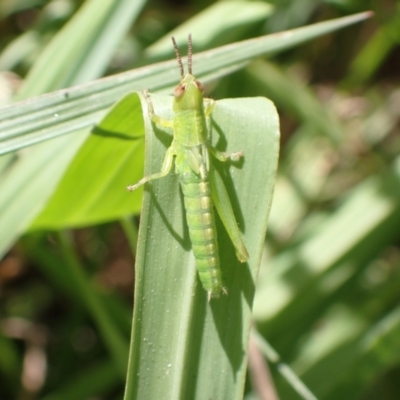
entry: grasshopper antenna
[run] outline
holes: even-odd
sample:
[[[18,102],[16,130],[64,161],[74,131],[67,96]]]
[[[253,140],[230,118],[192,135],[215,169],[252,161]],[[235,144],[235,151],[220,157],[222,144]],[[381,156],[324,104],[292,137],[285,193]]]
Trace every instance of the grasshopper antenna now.
[[[187,56],[188,68],[188,73],[191,74],[192,74],[192,37],[190,33],[188,36],[188,52]]]
[[[171,37],[173,44],[177,60],[179,65],[180,71],[180,75],[183,80],[184,77],[184,72],[181,55],[179,51],[179,49],[176,42],[174,37]]]

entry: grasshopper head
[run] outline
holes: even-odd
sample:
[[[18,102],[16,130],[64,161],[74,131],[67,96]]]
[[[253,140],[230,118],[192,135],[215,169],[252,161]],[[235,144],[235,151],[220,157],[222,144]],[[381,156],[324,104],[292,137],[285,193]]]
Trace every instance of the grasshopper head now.
[[[184,77],[175,89],[173,93],[174,95],[174,112],[181,111],[190,110],[194,109],[199,110],[203,108],[203,97],[204,87],[193,75],[189,73]]]
[[[191,110],[203,110],[203,97],[204,87],[199,81],[198,82],[192,73],[192,43],[191,36],[189,33],[188,40],[188,72],[184,77],[184,70],[181,56],[178,47],[174,38],[172,37],[173,44],[180,70],[181,80],[180,82],[174,91],[174,103],[173,108],[175,112]]]

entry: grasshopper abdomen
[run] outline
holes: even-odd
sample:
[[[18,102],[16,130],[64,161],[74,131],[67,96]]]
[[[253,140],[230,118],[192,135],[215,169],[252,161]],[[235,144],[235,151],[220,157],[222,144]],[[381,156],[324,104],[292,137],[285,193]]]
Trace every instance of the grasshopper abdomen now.
[[[215,225],[215,217],[213,205],[211,198],[210,187],[207,176],[203,177],[201,175],[192,172],[180,176],[181,185],[183,193],[188,227],[193,250],[200,279],[205,290],[209,293],[209,297],[214,297],[219,295],[223,289],[221,277],[216,226]]]

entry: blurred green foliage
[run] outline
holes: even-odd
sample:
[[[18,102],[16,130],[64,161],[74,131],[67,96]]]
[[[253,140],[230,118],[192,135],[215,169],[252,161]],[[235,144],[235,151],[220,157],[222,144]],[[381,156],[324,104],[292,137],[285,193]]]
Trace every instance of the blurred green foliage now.
[[[256,61],[238,72],[208,85],[207,92],[213,98],[266,96],[276,104],[280,112],[282,135],[281,157],[261,271],[257,284],[254,308],[255,326],[319,399],[399,399],[400,333],[399,285],[400,281],[400,158],[399,120],[400,112],[399,71],[400,7],[397,1],[317,0],[285,0],[266,3],[253,2],[259,9],[246,24],[228,26],[222,35],[212,36],[216,23],[198,27],[211,37],[203,40],[201,33],[194,35],[194,49],[204,50],[220,45],[368,10],[376,12],[372,19],[318,39],[270,58]],[[122,221],[122,225],[110,223],[68,232],[37,231],[27,234],[9,249],[0,266],[1,326],[0,333],[0,398],[22,398],[29,395],[48,400],[53,399],[122,398],[125,373],[115,368],[113,360],[123,361],[130,330],[133,277],[131,249],[137,237],[131,223]],[[197,1],[148,3],[124,13],[124,25],[118,11],[105,1],[98,1],[99,13],[107,11],[100,25],[86,27],[92,31],[92,42],[82,43],[73,26],[69,27],[76,54],[75,59],[59,60],[61,65],[73,62],[85,72],[79,76],[59,75],[46,87],[36,85],[35,73],[43,73],[46,65],[37,66],[36,61],[56,33],[68,24],[86,2],[69,0],[2,0],[0,6],[0,105],[7,105],[13,97],[23,98],[134,68],[172,57],[157,50],[153,44],[205,9],[219,3]],[[303,399],[279,373],[273,362],[269,367],[280,399]],[[263,386],[271,384],[259,377],[251,363],[245,396],[248,400],[262,398]],[[1,180],[6,180],[9,167],[17,156],[5,155],[0,158]],[[23,213],[36,215],[40,208],[31,196],[25,195]],[[49,164],[60,155],[54,151],[43,150],[43,163]],[[93,52],[97,64],[82,65],[87,49]],[[74,155],[83,138],[66,149],[66,162]],[[102,49],[89,46],[105,31]],[[9,197],[8,203],[18,203],[18,197]],[[113,322],[104,320],[106,315],[113,315]],[[30,375],[29,365],[34,366],[34,374]],[[67,146],[59,141],[59,151]]]

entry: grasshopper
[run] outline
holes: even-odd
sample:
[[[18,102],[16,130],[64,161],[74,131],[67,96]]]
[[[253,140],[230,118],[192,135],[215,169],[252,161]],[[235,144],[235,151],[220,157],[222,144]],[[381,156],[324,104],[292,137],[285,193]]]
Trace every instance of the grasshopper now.
[[[148,103],[149,117],[154,124],[173,129],[173,140],[171,145],[167,150],[160,173],[143,177],[140,181],[127,187],[127,191],[132,191],[149,181],[166,176],[171,170],[175,158],[175,170],[178,175],[183,193],[188,227],[194,255],[199,276],[204,288],[208,293],[208,300],[227,292],[222,283],[214,209],[214,205],[234,245],[239,262],[246,262],[249,257],[236,221],[228,195],[220,175],[212,170],[210,160],[210,155],[223,162],[228,160],[237,161],[243,156],[243,152],[228,153],[219,151],[209,143],[210,127],[209,119],[215,104],[213,100],[203,98],[204,87],[192,73],[192,42],[190,34],[188,40],[188,53],[187,57],[188,73],[184,76],[184,69],[179,49],[174,38],[172,40],[180,71],[181,80],[173,92],[173,106],[174,116],[173,120],[165,120],[155,114],[147,90],[144,94]]]

